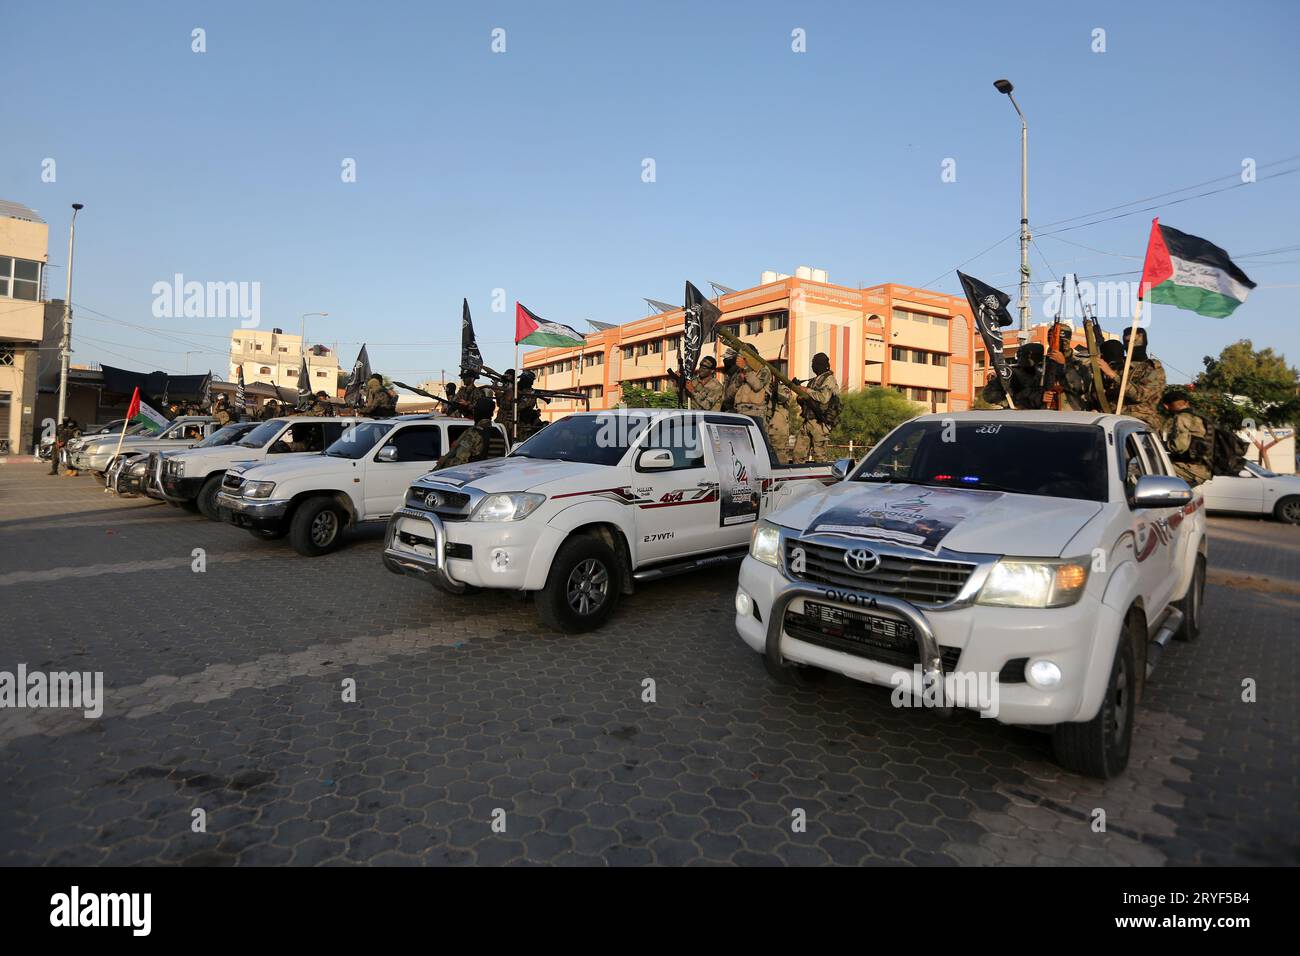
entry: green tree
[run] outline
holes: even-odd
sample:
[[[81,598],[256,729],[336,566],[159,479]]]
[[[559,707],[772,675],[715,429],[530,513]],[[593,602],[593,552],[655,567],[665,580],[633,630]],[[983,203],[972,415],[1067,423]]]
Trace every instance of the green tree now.
[[[924,409],[919,405],[908,400],[893,389],[874,386],[842,394],[842,412],[830,439],[832,444],[847,446],[851,440],[856,448],[868,449],[896,426],[922,413]]]
[[[1247,419],[1261,426],[1294,424],[1300,416],[1300,373],[1287,363],[1285,356],[1269,348],[1256,351],[1251,340],[1243,339],[1224,348],[1218,357],[1204,356],[1205,370],[1195,379],[1195,403],[1213,415],[1225,426],[1239,429]]]
[[[623,382],[620,386],[623,403],[628,407],[639,408],[678,408],[677,394],[676,390],[656,391],[628,382]]]

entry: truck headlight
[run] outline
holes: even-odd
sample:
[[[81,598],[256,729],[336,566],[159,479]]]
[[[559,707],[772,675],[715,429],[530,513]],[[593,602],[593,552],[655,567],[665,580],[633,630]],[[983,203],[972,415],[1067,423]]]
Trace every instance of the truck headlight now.
[[[147,459],[142,459],[131,464],[129,468],[129,474],[133,476],[143,476],[147,469]]]
[[[977,603],[983,605],[1029,608],[1063,607],[1076,603],[1082,595],[1088,579],[1089,565],[1079,560],[1057,560],[1029,561],[1013,559],[1002,559],[995,565],[978,595]]]
[[[185,473],[185,462],[182,460],[171,460],[167,462],[167,467],[170,474],[177,477],[183,477]]]
[[[778,568],[780,559],[780,532],[778,527],[765,521],[756,526],[751,539],[750,556],[764,564]]]
[[[243,496],[249,498],[265,499],[269,497],[275,487],[275,483],[271,481],[249,481],[244,484],[242,491]]]
[[[546,499],[546,495],[526,493],[500,493],[487,496],[479,504],[469,518],[470,521],[516,521],[525,518],[539,507]]]

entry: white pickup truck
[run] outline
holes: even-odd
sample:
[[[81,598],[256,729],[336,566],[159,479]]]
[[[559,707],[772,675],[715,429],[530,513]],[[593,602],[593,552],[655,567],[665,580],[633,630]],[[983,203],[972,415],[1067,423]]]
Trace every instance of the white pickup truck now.
[[[777,465],[763,434],[745,415],[680,410],[624,409],[569,415],[538,432],[503,459],[433,472],[416,480],[388,524],[383,561],[392,572],[419,576],[453,595],[477,587],[533,592],[542,622],[571,634],[599,627],[613,611],[619,597],[636,583],[740,559],[747,550],[751,529],[762,514],[819,490],[832,479],[830,465]]]
[[[201,444],[193,448],[161,457],[153,466],[159,470],[159,482],[166,500],[184,507],[195,509],[212,520],[221,520],[215,504],[226,469],[236,465],[247,465],[267,459],[283,460],[280,456],[318,455],[342,436],[345,429],[357,423],[355,418],[292,416],[271,419],[256,425],[230,444]]]
[[[846,461],[836,466],[847,478],[825,492],[793,503],[760,522],[740,572],[734,625],[779,680],[800,684],[825,671],[893,688],[895,706],[967,707],[1006,723],[1051,728],[1057,760],[1070,770],[1110,778],[1125,768],[1143,685],[1171,637],[1193,640],[1199,631],[1206,569],[1205,501],[1176,476],[1162,444],[1136,419],[1087,413],[1004,411],[922,416],[897,427],[854,468]]]
[[[182,449],[194,444],[205,438],[220,427],[214,418],[203,416],[182,416],[173,420],[159,433],[130,429],[124,438],[120,433],[105,433],[77,440],[69,445],[69,462],[76,471],[90,471],[97,474],[106,472],[116,455],[121,454],[145,453],[157,450]]]
[[[246,464],[230,464],[214,501],[222,519],[267,540],[288,536],[293,549],[304,556],[318,556],[338,548],[344,530],[364,522],[385,520],[401,505],[411,481],[428,470],[473,423],[463,418],[411,414],[388,419],[360,419],[322,452],[308,455],[289,455]],[[501,426],[493,426],[495,438],[489,445],[488,454],[504,454],[508,443]]]

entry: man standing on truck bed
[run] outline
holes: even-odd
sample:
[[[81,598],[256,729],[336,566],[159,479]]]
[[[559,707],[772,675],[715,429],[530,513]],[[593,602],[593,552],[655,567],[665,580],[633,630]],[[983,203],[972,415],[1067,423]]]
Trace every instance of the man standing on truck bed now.
[[[716,377],[717,361],[712,355],[701,358],[695,376],[686,382],[686,387],[695,408],[706,411],[721,411],[725,395],[725,387]]]
[[[769,411],[768,398],[772,382],[772,373],[766,366],[749,359],[745,353],[741,351],[736,357],[737,366],[736,387],[734,397],[734,408],[737,413],[750,417],[766,435],[768,431],[768,419]]]
[[[1134,345],[1129,377],[1120,413],[1143,420],[1153,431],[1160,432],[1163,426],[1158,407],[1166,387],[1165,371],[1159,361],[1149,357],[1147,352],[1148,338],[1146,329],[1138,328],[1138,337]],[[1107,341],[1101,348],[1103,359],[1098,366],[1106,380],[1108,397],[1114,392],[1113,402],[1118,400],[1119,383],[1123,373],[1123,360],[1114,360],[1119,351]],[[1127,349],[1132,331],[1131,327],[1124,332],[1123,347]],[[1106,361],[1108,351],[1112,360]]]
[[[815,377],[805,385],[799,398],[802,422],[795,445],[794,462],[826,461],[830,432],[834,425],[832,407],[834,400],[838,398],[839,386],[830,368],[829,356],[820,352],[813,356],[811,366]]]
[[[1191,409],[1189,392],[1176,387],[1164,395],[1162,403],[1171,417],[1164,438],[1176,474],[1193,486],[1207,482],[1212,476],[1211,463],[1213,455],[1213,431],[1204,418]]]
[[[434,470],[481,460],[488,457],[489,442],[493,433],[492,420],[496,402],[490,397],[478,398],[474,408],[475,425],[462,433],[451,450],[437,461]]]

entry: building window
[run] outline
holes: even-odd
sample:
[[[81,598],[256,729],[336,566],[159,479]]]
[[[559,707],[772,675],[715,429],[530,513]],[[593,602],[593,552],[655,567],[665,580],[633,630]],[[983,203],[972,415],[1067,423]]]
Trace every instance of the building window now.
[[[623,348],[624,358],[631,360],[634,356],[634,346],[625,346]]]
[[[599,398],[603,397],[603,386],[599,385],[591,387],[589,391],[589,398]]]
[[[586,367],[595,367],[603,364],[603,353],[590,353],[585,356],[585,361]]]
[[[891,358],[893,361],[910,362],[910,353],[908,349],[902,347],[894,346],[891,349]]]
[[[752,336],[762,334],[764,327],[762,316],[758,318],[745,321],[745,334]]]
[[[34,261],[4,256],[0,256],[0,295],[31,301],[38,301],[40,290],[41,263]]]
[[[324,378],[328,377],[328,372],[323,370],[319,370],[315,373],[317,378]]]
[[[271,373],[271,369],[268,367],[260,367],[259,374],[267,375]]]
[[[656,340],[649,343],[649,350],[650,354],[660,354],[664,343],[660,340]]]
[[[10,367],[14,365],[16,360],[16,350],[12,347],[0,347],[0,367]]]
[[[937,366],[946,368],[948,367],[949,357],[947,354],[941,353],[931,353],[931,364]]]
[[[770,317],[770,331],[785,330],[788,326],[788,313],[784,311],[772,314]]]

